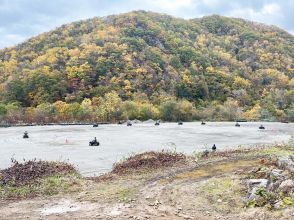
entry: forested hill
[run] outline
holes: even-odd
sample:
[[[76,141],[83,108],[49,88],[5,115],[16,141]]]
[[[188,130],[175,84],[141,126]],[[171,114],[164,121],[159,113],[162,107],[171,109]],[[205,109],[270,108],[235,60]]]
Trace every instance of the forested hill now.
[[[253,120],[294,120],[294,78],[294,36],[278,28],[244,20],[213,15],[197,19],[186,20],[152,12],[135,11],[128,13],[96,18],[67,24],[47,33],[42,34],[14,47],[0,50],[0,111],[0,115],[7,116],[17,109],[29,117],[37,113],[47,115],[62,114],[59,120],[93,117],[103,120],[109,120],[115,118],[164,118],[168,120],[204,118],[232,120],[237,117],[243,117]],[[165,117],[174,112],[177,112],[175,116]]]

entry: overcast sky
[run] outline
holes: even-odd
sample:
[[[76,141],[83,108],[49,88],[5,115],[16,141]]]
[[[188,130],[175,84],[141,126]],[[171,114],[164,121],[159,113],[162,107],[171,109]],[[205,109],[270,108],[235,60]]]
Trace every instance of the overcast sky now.
[[[12,46],[40,33],[47,31],[66,23],[98,16],[102,16],[142,9],[143,10],[161,12],[184,18],[197,18],[206,15],[216,14],[233,17],[239,17],[278,26],[294,34],[294,0],[0,0],[0,48]]]

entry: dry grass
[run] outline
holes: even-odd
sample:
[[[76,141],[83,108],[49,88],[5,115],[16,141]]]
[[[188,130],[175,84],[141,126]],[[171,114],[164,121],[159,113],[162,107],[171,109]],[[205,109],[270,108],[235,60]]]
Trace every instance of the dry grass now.
[[[12,163],[13,163],[10,167],[6,169],[0,170],[0,185],[6,185],[8,184],[12,186],[20,186],[30,184],[32,184],[39,179],[50,176],[56,175],[60,175],[72,173],[77,173],[77,172],[73,165],[67,163],[61,162],[55,162],[41,161],[31,160],[20,163],[17,161],[12,159]]]
[[[128,173],[135,170],[146,169],[155,169],[163,167],[169,167],[181,162],[184,163],[186,160],[186,156],[183,154],[178,153],[162,152],[158,152],[150,151],[152,152],[147,152],[129,157],[125,161],[114,164],[113,168],[112,173],[117,174],[123,174]]]

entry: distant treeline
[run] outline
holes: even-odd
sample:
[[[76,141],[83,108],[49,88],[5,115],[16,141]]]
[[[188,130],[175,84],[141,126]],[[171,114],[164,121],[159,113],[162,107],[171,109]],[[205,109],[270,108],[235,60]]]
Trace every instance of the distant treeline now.
[[[257,103],[253,108],[245,109],[241,108],[236,100],[229,99],[222,104],[216,101],[201,107],[184,99],[177,100],[173,97],[169,96],[163,96],[151,103],[145,94],[136,93],[134,100],[123,101],[116,92],[113,91],[102,97],[95,97],[91,99],[86,98],[80,103],[67,103],[62,101],[58,101],[54,103],[43,103],[35,107],[21,107],[18,103],[0,104],[0,121],[11,124],[20,122],[29,123],[47,123],[70,122],[114,122],[123,120],[134,119],[144,120],[153,119],[160,119],[166,121],[176,121],[180,120],[185,121],[199,120],[232,121],[242,119],[253,121],[265,120],[270,121],[294,121],[294,110],[288,112],[288,116],[282,111],[266,109],[261,103]]]

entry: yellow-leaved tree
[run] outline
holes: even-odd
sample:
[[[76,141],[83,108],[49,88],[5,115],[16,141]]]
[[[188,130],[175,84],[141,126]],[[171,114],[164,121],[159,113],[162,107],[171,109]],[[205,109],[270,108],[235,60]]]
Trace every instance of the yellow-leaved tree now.
[[[259,103],[258,103],[254,105],[254,107],[244,113],[245,118],[248,120],[256,121],[260,120],[261,116],[261,111],[262,109]]]

